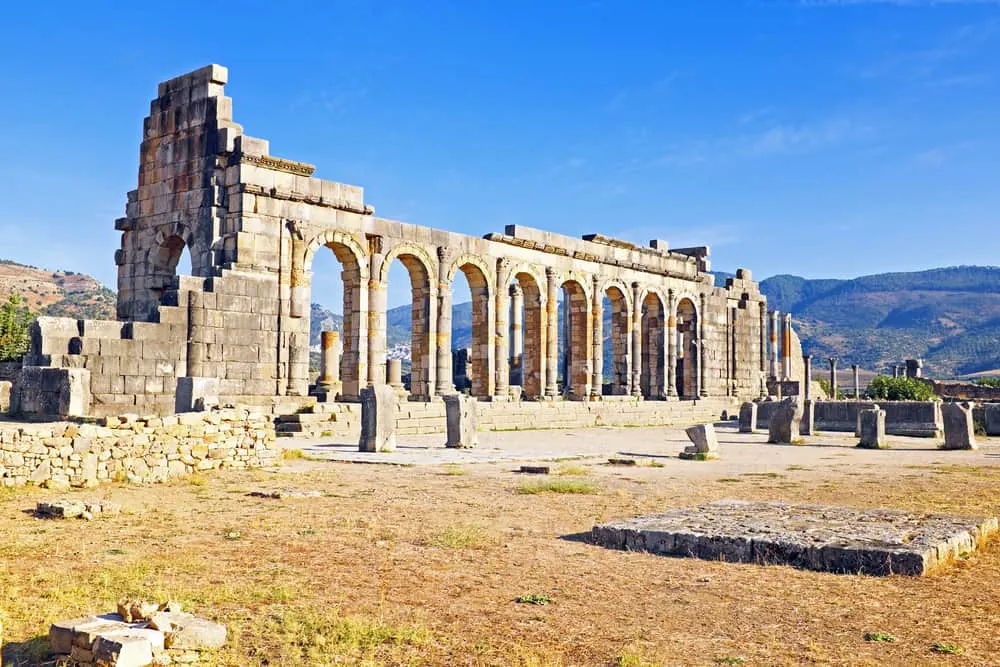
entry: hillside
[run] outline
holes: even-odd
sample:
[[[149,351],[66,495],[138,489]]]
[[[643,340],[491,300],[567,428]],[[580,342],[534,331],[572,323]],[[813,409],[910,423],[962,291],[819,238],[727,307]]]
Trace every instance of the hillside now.
[[[46,315],[98,319],[115,319],[116,294],[91,276],[70,271],[51,271],[0,259],[0,298],[5,299],[12,293],[17,293],[24,299],[29,310],[36,315]]]
[[[761,288],[771,307],[793,314],[803,341],[804,350],[819,357],[840,356],[843,363],[857,363],[868,369],[881,370],[891,363],[919,356],[926,360],[926,374],[944,377],[971,373],[1000,367],[1000,267],[950,267],[917,272],[879,274],[848,280],[810,280],[782,274],[762,281]]]

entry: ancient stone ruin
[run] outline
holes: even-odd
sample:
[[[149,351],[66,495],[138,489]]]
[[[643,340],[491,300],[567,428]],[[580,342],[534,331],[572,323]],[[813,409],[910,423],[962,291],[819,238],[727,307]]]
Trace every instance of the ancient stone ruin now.
[[[515,225],[480,238],[377,217],[361,187],[315,178],[313,166],[272,155],[267,141],[249,136],[234,120],[232,99],[226,96],[227,68],[212,65],[160,84],[143,127],[137,188],[128,193],[125,216],[114,222],[123,235],[114,259],[118,266],[117,322],[39,317],[13,402],[25,415],[165,414],[215,402],[293,408],[311,393],[326,400],[358,402],[363,388],[387,384],[386,300],[389,266],[398,259],[409,273],[412,302],[412,366],[405,392],[410,401],[427,401],[456,392],[452,364],[452,285],[459,271],[469,280],[473,304],[472,343],[468,353],[469,393],[481,401],[649,401],[724,397],[733,400],[760,397],[767,379],[767,308],[747,269],[716,287],[706,247],[670,248],[659,239],[644,247],[593,233],[577,239]],[[324,360],[318,382],[309,387],[309,346],[313,259],[330,251],[343,267],[343,330],[323,337]],[[772,355],[770,375],[782,382],[796,378],[801,357],[789,318],[785,318],[782,370]],[[611,309],[612,373],[604,375],[603,312],[606,296]],[[192,276],[176,275],[183,252],[190,252]],[[562,293],[567,313],[561,328],[557,303]],[[560,344],[566,371],[560,373]]]

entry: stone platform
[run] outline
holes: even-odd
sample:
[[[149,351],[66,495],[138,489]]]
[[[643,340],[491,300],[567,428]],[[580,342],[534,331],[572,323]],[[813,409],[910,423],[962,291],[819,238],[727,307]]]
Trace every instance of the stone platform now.
[[[883,576],[893,574],[921,576],[931,569],[975,550],[982,539],[998,530],[998,519],[923,514],[884,509],[861,509],[827,506],[723,500],[709,504],[595,526],[590,537],[595,544],[612,548],[715,560],[764,564],[782,564],[819,571]]]

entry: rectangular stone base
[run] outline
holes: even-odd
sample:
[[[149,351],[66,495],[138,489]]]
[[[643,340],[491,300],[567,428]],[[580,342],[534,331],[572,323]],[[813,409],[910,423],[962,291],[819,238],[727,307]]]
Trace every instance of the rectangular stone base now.
[[[998,518],[978,518],[923,514],[884,509],[861,509],[813,505],[722,500],[704,505],[595,526],[591,534],[592,543],[611,548],[704,559],[763,564],[781,564],[825,572],[884,576],[892,574],[921,575],[933,568],[975,550],[983,538],[998,530]]]

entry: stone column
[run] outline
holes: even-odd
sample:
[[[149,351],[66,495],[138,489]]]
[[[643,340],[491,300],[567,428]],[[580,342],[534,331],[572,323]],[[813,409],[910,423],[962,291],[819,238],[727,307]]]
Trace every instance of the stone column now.
[[[706,305],[706,298],[705,294],[700,294],[700,312],[697,319],[698,329],[698,396],[708,396],[707,379],[706,348],[707,349],[705,338],[705,321],[707,312]]]
[[[642,304],[640,299],[641,293],[639,282],[632,282],[633,299],[632,320],[632,352],[631,356],[632,368],[632,383],[631,391],[633,396],[638,397],[642,397],[641,378],[642,344],[641,328],[642,310]]]
[[[320,388],[329,390],[340,382],[340,370],[339,331],[321,331],[321,373],[318,382]]]
[[[804,401],[809,401],[811,398],[811,392],[812,370],[811,364],[812,356],[810,355],[803,355],[804,369],[804,385],[802,393]]]
[[[510,356],[508,332],[509,297],[505,282],[509,260],[501,258],[497,260],[495,298],[495,373],[494,396],[497,400],[503,401],[509,399]]]
[[[899,378],[899,369],[898,365],[894,364],[892,366],[892,376],[895,380]]]
[[[667,395],[668,399],[678,397],[676,382],[677,350],[676,313],[676,298],[673,290],[669,288],[668,292],[666,330],[665,331],[667,350],[667,356],[666,360],[667,366]]]
[[[777,309],[769,312],[770,318],[769,343],[769,360],[770,358],[769,373],[770,377],[778,379],[778,324],[779,314]]]
[[[856,400],[860,400],[861,396],[860,382],[859,367],[857,364],[852,364],[853,377],[854,389],[854,396]]]
[[[760,370],[762,374],[767,371],[767,338],[767,316],[766,303],[762,302],[759,305],[759,324],[760,330],[759,334],[760,356]]]
[[[922,373],[923,359],[905,359],[906,377],[915,379],[922,377]]]
[[[511,306],[511,355],[512,363],[518,363],[519,360],[523,360],[523,338],[524,334],[523,329],[524,325],[523,310],[524,306],[523,299],[523,291],[519,284],[514,283],[510,288]]]
[[[436,395],[441,396],[449,395],[455,392],[453,381],[451,341],[452,291],[447,275],[451,253],[449,249],[444,247],[438,247],[437,252],[439,261],[438,276],[438,302],[436,344]]]
[[[558,337],[560,333],[558,329],[558,286],[555,270],[551,267],[546,267],[547,286],[546,305],[547,322],[546,327],[546,374],[545,395],[551,399],[555,399],[558,395]]]
[[[593,321],[592,354],[593,360],[591,390],[591,398],[596,399],[602,396],[603,390],[603,292],[600,288],[598,279],[594,277],[593,282],[592,315]]]
[[[791,381],[791,335],[792,319],[791,314],[785,314],[783,323],[782,340],[782,379],[785,381]]]
[[[403,384],[401,374],[401,360],[397,358],[387,359],[387,373],[386,382],[394,389],[398,391],[404,390],[405,388]]]
[[[384,384],[385,378],[386,343],[386,309],[387,299],[386,286],[379,280],[385,257],[381,237],[372,237],[370,241],[370,254],[368,332],[368,381],[369,387]]]
[[[830,372],[831,400],[837,400],[838,393],[837,376],[837,368],[838,358],[834,357],[829,358]]]

